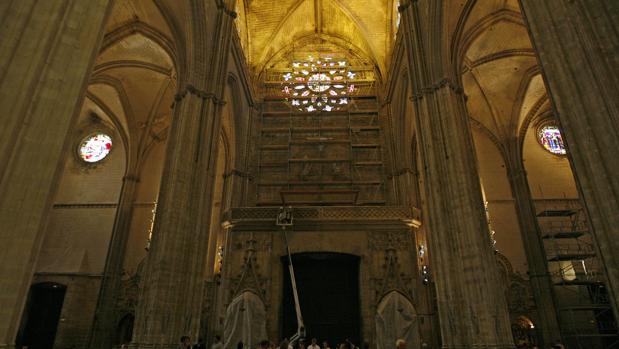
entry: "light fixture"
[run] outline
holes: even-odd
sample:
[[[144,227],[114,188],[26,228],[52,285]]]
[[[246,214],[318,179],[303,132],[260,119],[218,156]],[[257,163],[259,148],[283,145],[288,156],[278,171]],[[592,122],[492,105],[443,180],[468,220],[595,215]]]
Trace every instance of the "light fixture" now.
[[[430,272],[428,266],[424,265],[423,264],[421,272],[422,280],[422,281],[424,285],[428,285],[430,281]]]

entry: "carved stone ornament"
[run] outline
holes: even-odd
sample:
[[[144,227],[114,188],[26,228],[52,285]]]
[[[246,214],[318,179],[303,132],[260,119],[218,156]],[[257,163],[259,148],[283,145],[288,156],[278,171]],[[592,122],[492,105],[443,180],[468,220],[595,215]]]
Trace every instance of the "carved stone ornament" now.
[[[375,299],[378,300],[391,291],[398,291],[413,300],[413,293],[410,286],[412,278],[401,271],[396,250],[393,248],[389,248],[385,250],[385,256],[384,258],[385,262],[382,267],[383,271],[382,278],[374,278],[375,292]]]
[[[231,296],[231,300],[245,291],[251,291],[260,296],[266,305],[266,291],[264,286],[266,281],[267,280],[260,275],[256,256],[257,250],[257,241],[252,235],[246,242],[246,247],[245,251],[244,262],[240,272],[237,277],[232,279]]]
[[[272,247],[272,239],[271,234],[252,234],[254,233],[246,234],[241,234],[235,233],[233,238],[232,249],[236,251],[244,250],[247,251],[248,245],[250,241],[257,252],[270,252]]]
[[[368,235],[368,246],[370,250],[385,250],[389,249],[402,250],[411,250],[412,246],[412,239],[408,231],[400,231],[398,232],[375,232]]]

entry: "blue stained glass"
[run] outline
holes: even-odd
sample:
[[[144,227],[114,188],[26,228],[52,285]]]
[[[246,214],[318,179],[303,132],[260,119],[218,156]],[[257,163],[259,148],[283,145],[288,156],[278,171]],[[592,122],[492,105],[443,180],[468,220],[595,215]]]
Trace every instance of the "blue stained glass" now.
[[[538,136],[538,139],[541,145],[548,151],[554,154],[561,155],[566,155],[566,150],[563,142],[561,133],[558,127],[554,126],[545,126],[540,129]]]

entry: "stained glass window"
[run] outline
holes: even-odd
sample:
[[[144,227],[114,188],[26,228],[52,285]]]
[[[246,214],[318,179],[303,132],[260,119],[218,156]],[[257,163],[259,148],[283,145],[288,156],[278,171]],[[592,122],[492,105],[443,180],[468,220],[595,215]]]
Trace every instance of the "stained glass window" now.
[[[538,140],[543,147],[548,151],[554,154],[561,155],[565,155],[566,153],[561,133],[558,127],[553,125],[543,126],[539,131],[538,136]]]
[[[112,146],[112,141],[111,137],[107,135],[102,133],[98,133],[90,136],[83,140],[79,148],[79,155],[83,161],[90,163],[94,163],[100,161],[106,157],[111,150]]]
[[[284,82],[282,91],[286,96],[291,105],[298,110],[306,112],[324,111],[328,112],[340,110],[349,103],[348,96],[356,91],[354,82],[357,74],[351,71],[347,61],[326,57],[315,59],[311,56],[305,61],[294,61],[290,71],[282,75]]]

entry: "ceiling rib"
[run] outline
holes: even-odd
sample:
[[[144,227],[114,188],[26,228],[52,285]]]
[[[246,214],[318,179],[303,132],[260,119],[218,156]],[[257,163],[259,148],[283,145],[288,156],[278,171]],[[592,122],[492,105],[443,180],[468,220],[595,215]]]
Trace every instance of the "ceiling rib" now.
[[[315,28],[315,33],[320,34],[321,34],[323,30],[322,19],[322,0],[314,0],[314,8]]]

